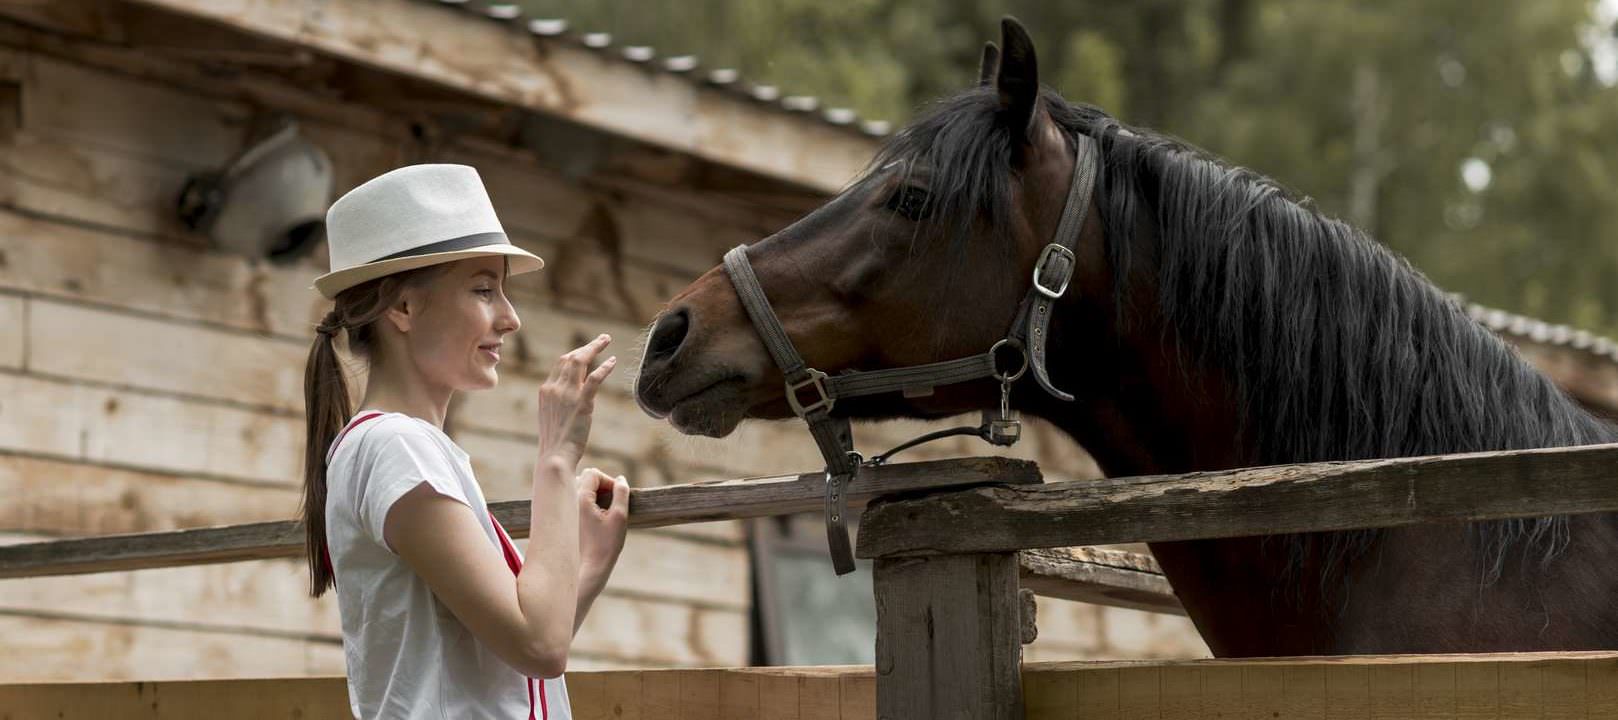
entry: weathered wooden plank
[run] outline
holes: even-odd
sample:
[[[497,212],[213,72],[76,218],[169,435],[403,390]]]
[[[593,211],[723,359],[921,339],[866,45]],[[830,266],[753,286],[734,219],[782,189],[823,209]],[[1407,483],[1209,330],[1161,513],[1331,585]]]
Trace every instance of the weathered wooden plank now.
[[[283,636],[148,625],[88,622],[76,619],[0,614],[0,637],[6,637],[5,653],[0,653],[0,675],[7,683],[109,680],[151,680],[173,678],[288,677],[315,674],[339,674],[345,671],[341,642]],[[15,696],[7,696],[8,690],[0,689],[0,707],[18,717],[58,717],[19,712]],[[86,719],[127,717],[122,711],[75,715]]]
[[[986,552],[1046,547],[1182,540],[1593,512],[1618,511],[1618,484],[1612,483],[1612,469],[1618,462],[1618,444],[1337,463],[1318,463],[1192,474],[970,489],[875,505],[864,514],[858,552],[860,557]],[[969,517],[973,533],[953,532],[960,519]]]
[[[1585,720],[1590,705],[1589,689],[1587,682],[1587,671],[1586,667],[1550,664],[1539,666],[1543,699],[1542,714],[1543,720]]]
[[[838,717],[850,720],[879,717],[876,710],[877,680],[874,674],[865,672],[841,674],[839,678],[840,712]]]
[[[0,548],[0,578],[127,570],[291,556],[302,551],[302,533],[293,520],[146,534],[124,535],[25,544]],[[645,528],[695,522],[786,514],[819,508],[824,480],[816,474],[631,490],[631,527]],[[989,458],[959,460],[896,464],[873,469],[851,484],[848,495],[851,506],[859,506],[879,494],[989,482],[1039,482],[1038,468],[1026,462]],[[520,500],[494,504],[490,507],[515,537],[525,537],[529,523],[530,502]]]
[[[21,297],[8,295],[0,295],[0,368],[15,369],[22,369],[26,354],[25,333],[25,317],[27,300]],[[4,268],[9,260],[4,253],[0,251],[0,272]]]
[[[1150,556],[1095,548],[1079,547],[1029,550],[1018,553],[1020,585],[1042,596],[1110,606],[1183,615],[1184,611],[1168,582]]]
[[[1589,718],[1618,717],[1618,659],[1608,659],[1603,661],[1593,660],[1585,664],[1586,671],[1587,697],[1589,704]]]
[[[301,413],[303,370],[308,350],[291,343],[236,332],[200,327],[187,327],[146,317],[110,313],[52,300],[36,299],[31,302],[28,329],[28,368],[39,374],[160,390],[185,395],[199,395]]]
[[[170,208],[185,180],[185,169],[153,163],[132,163],[93,147],[77,147],[67,140],[19,131],[6,138],[0,157],[0,205],[79,222],[177,238],[188,237]]]
[[[146,533],[168,531],[210,523],[241,524],[295,515],[301,495],[294,488],[237,484],[0,452],[0,496],[7,498],[0,506],[0,529],[17,532],[33,532],[66,535]],[[1,560],[0,567],[10,567]]]
[[[1456,697],[1455,716],[1463,720],[1496,720],[1500,717],[1501,691],[1501,662],[1473,662],[1455,664]]]
[[[341,632],[334,595],[317,600],[307,596],[307,574],[300,561],[277,560],[243,563],[60,577],[0,580],[0,616],[72,620],[84,622],[84,632],[119,632],[122,627],[163,627],[227,635],[292,637],[338,645]],[[749,650],[746,607],[727,609],[689,603],[672,594],[666,598],[620,594],[620,585],[654,585],[655,578],[632,578],[628,572],[617,572],[612,583],[594,603],[570,649],[574,654],[597,660],[613,660],[645,666],[726,666],[746,664]],[[58,666],[82,657],[72,648],[58,650],[67,656],[35,656],[38,661]],[[746,598],[746,583],[730,588],[735,595]],[[160,651],[133,647],[129,653]]]
[[[173,481],[167,478],[114,471],[108,475],[117,483],[79,481],[68,473],[58,474],[62,489],[54,503],[35,499],[50,488],[19,492],[3,481],[0,485],[16,502],[0,505],[0,527],[26,532],[110,529],[126,529],[135,522],[153,527],[175,527],[175,523],[218,517],[286,516],[296,509],[297,495],[288,491],[270,495],[204,483]],[[688,603],[701,608],[742,612],[750,606],[746,548],[676,537],[636,533],[627,540],[608,590],[631,597]],[[11,560],[53,546],[119,547],[119,539],[131,540],[132,552],[140,552],[142,535],[118,535],[14,544],[0,549],[0,578],[44,577],[79,573],[31,573]],[[261,534],[281,530],[292,543],[273,551],[251,548],[239,551],[241,539],[213,551],[262,552],[258,559],[302,556],[302,536],[290,520],[255,524]],[[229,537],[229,533],[200,530],[173,530],[155,535],[184,540],[184,547],[206,546],[206,537]],[[171,568],[203,564],[199,562],[162,563],[143,558],[137,567],[124,567],[113,561],[101,561],[103,569],[88,570],[94,572]],[[24,458],[14,465],[25,470],[54,466]],[[527,523],[507,526],[515,537],[524,537]],[[12,474],[0,465],[0,481]],[[679,628],[691,625],[682,617]],[[86,498],[107,497],[99,503]]]
[[[696,521],[770,516],[820,510],[823,506],[825,481],[822,473],[810,473],[804,475],[738,479],[644,489],[639,497],[647,504],[638,506],[631,500],[632,525],[636,527],[655,527]],[[1038,484],[1041,480],[1038,467],[1029,462],[994,458],[965,458],[959,459],[887,465],[862,471],[848,486],[846,496],[851,507],[858,507],[881,495],[927,489],[990,483]]]
[[[1529,666],[1527,671],[1572,676],[1613,667],[1618,660],[1613,654],[1551,653],[1530,655],[1454,656],[1375,656],[1337,659],[1293,658],[1247,661],[1210,660],[1173,663],[1033,663],[1024,667],[1031,720],[1068,720],[1079,717],[1076,694],[1070,690],[1080,677],[1115,676],[1120,687],[1129,686],[1130,698],[1150,704],[1151,675],[1161,674],[1162,717],[1245,717],[1241,703],[1282,691],[1289,701],[1279,718],[1317,718],[1354,708],[1325,709],[1326,686],[1320,672],[1331,667],[1367,668],[1387,666],[1398,672],[1420,673],[1433,669],[1492,668],[1496,664]],[[185,718],[229,712],[233,717],[347,717],[346,687],[342,676],[212,680],[161,680],[154,682],[12,682],[0,686],[0,704],[21,717],[102,718]],[[840,696],[845,686],[858,694],[872,675],[871,667],[792,668],[788,667],[661,671],[613,670],[568,672],[575,717],[678,718],[696,708],[713,708],[710,696],[693,692],[691,708],[682,703],[681,686],[689,677],[724,688],[756,681],[759,688],[779,688],[782,700],[771,706],[791,710],[758,717],[786,720],[852,720],[875,715],[849,716],[842,711],[850,702],[859,707],[860,697],[847,702]],[[1195,674],[1206,668],[1235,669],[1237,705],[1202,707],[1210,697]],[[1318,678],[1291,683],[1280,691],[1272,684],[1241,688],[1244,669],[1280,669],[1284,676]],[[1478,706],[1491,705],[1503,691],[1494,683],[1476,685]],[[1607,717],[1605,705],[1566,706],[1584,712],[1577,717]],[[1166,679],[1172,673],[1187,673],[1191,683]],[[1401,717],[1418,717],[1413,707],[1404,707]],[[785,698],[797,698],[801,688],[805,701],[786,704]],[[1450,713],[1431,717],[1457,718],[1478,716]],[[1177,714],[1189,702],[1193,715]]]
[[[207,566],[153,569],[133,572],[0,580],[0,612],[60,613],[125,624],[170,623],[205,626],[221,632],[255,632],[266,631],[338,642],[340,627],[334,594],[317,600],[308,596],[307,571],[299,560],[279,559]],[[19,536],[5,535],[6,543]]]
[[[270,720],[274,718],[305,718],[323,720],[350,717],[345,678],[337,677],[229,680],[169,680],[160,682],[11,684],[0,686],[0,703],[19,718],[60,718],[64,720],[90,720],[96,718],[124,718],[130,720],[166,720],[195,717],[230,717],[242,720]]]
[[[87,0],[10,0],[0,4],[0,16],[56,32],[103,38],[115,42],[121,40],[123,36],[117,20],[121,6]]]
[[[798,678],[780,675],[760,675],[758,684],[759,706],[755,719],[760,720],[799,720],[799,687]]]
[[[1023,679],[1026,717],[1032,720],[1073,720],[1078,698],[1078,673],[1040,673],[1026,672],[1026,664]]]
[[[251,34],[317,49],[351,61],[446,85],[479,97],[557,115],[617,135],[622,135],[833,193],[862,167],[876,147],[871,139],[812,120],[786,118],[777,113],[763,112],[748,99],[707,91],[673,74],[647,73],[641,66],[566,43],[540,41],[521,31],[455,9],[398,0],[342,0],[322,4],[317,14],[296,0],[262,0],[249,4],[194,0],[142,0],[142,4],[218,21]],[[686,109],[649,120],[644,109],[649,106]]]
[[[679,675],[672,671],[649,671],[641,674],[641,692],[640,703],[642,716],[648,718],[678,718],[681,705]]]
[[[219,164],[240,148],[251,109],[241,102],[221,102],[152,83],[134,82],[78,65],[35,54],[23,83],[25,99],[21,128],[61,138],[76,146],[103,146],[165,164],[196,168]]]
[[[708,541],[669,535],[660,531],[631,533],[618,561],[608,588],[642,597],[684,601],[704,607],[744,611],[750,608],[749,560],[746,548],[740,545],[723,545]],[[516,525],[504,523],[516,537]],[[526,520],[520,527],[527,528]]]
[[[223,478],[293,487],[300,483],[303,424],[300,418],[80,384],[69,381],[0,373],[0,396],[11,400],[0,404],[0,450],[70,459],[163,473]]]
[[[1011,553],[876,560],[873,574],[877,614],[876,667],[877,716],[884,717],[1022,718],[1020,615],[1017,594],[1016,560]]]
[[[314,324],[330,305],[307,287],[320,269],[308,264],[289,266],[245,262],[239,256],[103,230],[96,230],[0,209],[0,253],[7,261],[0,264],[0,287],[64,299],[82,301],[144,312],[181,321],[192,321],[312,341]]]

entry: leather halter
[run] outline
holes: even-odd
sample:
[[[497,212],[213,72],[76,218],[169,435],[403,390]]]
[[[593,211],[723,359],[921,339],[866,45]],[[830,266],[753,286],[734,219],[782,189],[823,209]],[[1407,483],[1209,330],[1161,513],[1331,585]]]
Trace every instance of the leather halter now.
[[[836,574],[843,575],[855,569],[847,529],[846,487],[862,466],[879,465],[895,452],[927,441],[953,435],[972,434],[999,445],[1015,443],[1019,426],[1008,408],[1009,387],[1031,364],[1037,383],[1055,398],[1071,402],[1075,397],[1052,386],[1045,365],[1051,307],[1064,294],[1075,269],[1074,249],[1086,218],[1100,159],[1093,140],[1084,134],[1074,136],[1075,167],[1061,218],[1052,241],[1042,251],[1034,267],[1032,282],[1005,337],[985,352],[964,358],[900,368],[869,371],[847,371],[834,376],[807,366],[776,316],[747,259],[745,244],[726,252],[723,264],[759,336],[785,377],[785,396],[794,413],[806,421],[824,459],[827,487],[825,507],[829,545]],[[984,410],[984,425],[929,433],[866,462],[854,449],[848,417],[833,417],[830,413],[837,399],[898,391],[909,397],[929,396],[935,386],[955,384],[993,376],[1002,383],[1001,417],[993,422]],[[1024,363],[1015,372],[1005,373],[999,370],[995,355],[1003,346],[1017,350]],[[812,391],[806,400],[798,393]]]

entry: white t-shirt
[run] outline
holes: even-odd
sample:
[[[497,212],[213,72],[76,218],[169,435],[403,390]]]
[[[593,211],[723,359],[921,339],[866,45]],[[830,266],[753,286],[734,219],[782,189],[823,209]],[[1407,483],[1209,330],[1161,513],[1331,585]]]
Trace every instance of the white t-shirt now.
[[[383,543],[383,526],[387,511],[398,498],[424,481],[435,491],[470,506],[490,541],[490,552],[506,564],[503,548],[467,454],[432,423],[400,413],[384,413],[351,428],[328,453],[326,524],[329,550],[335,574],[351,708],[355,718],[495,718],[518,720],[530,717],[530,688],[533,693],[533,717],[539,720],[572,720],[563,676],[531,682],[478,640],[436,597],[412,568]],[[355,418],[375,412],[362,410]]]

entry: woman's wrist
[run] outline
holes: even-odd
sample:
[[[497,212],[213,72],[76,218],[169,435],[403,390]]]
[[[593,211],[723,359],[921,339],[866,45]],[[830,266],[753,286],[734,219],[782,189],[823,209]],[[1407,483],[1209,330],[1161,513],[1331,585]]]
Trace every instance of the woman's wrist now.
[[[579,587],[582,592],[587,592],[593,595],[598,594],[605,586],[611,573],[612,564],[603,565],[586,558],[581,558],[579,565]]]

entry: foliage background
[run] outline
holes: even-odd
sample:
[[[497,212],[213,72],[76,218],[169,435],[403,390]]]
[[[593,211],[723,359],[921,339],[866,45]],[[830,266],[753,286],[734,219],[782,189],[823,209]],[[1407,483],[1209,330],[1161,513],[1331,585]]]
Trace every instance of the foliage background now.
[[[526,0],[529,13],[569,19],[572,31],[610,31],[615,45],[650,44],[663,55],[697,54],[704,68],[734,67],[753,80],[901,124],[935,98],[964,88],[973,79],[981,44],[998,38],[998,17],[1008,13],[1025,22],[1038,46],[1043,82],[1072,100],[1097,104],[1127,123],[1166,132],[1276,180],[1329,214],[1349,220],[1404,255],[1439,285],[1487,305],[1618,336],[1618,101],[1618,0],[1370,0],[1324,3],[1305,0],[1003,0],[688,0],[655,4],[633,0]]]

